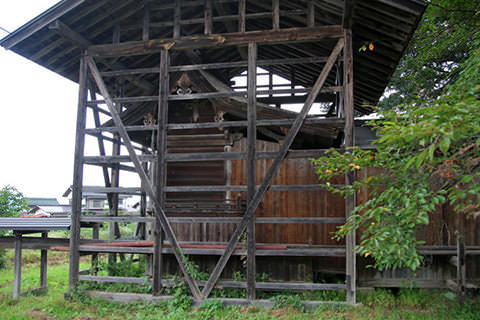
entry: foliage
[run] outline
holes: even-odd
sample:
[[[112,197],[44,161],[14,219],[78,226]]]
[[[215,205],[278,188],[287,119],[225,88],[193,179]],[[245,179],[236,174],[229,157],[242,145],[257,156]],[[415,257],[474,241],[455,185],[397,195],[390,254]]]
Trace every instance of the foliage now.
[[[15,187],[8,185],[0,189],[0,217],[9,217],[16,216],[24,210],[28,209],[25,199],[23,197],[22,193],[18,191]],[[6,266],[5,251],[4,249],[0,249],[0,269],[5,268]],[[6,231],[0,230],[0,236],[4,235]]]
[[[0,189],[0,216],[9,217],[16,216],[24,210],[28,209],[27,204],[21,192],[14,187],[9,185],[8,185]]]
[[[477,34],[480,24],[480,0],[426,0],[429,4],[417,29],[387,89],[390,95],[379,103],[379,107],[383,109],[391,109],[400,104],[406,104],[422,102],[431,103],[446,92],[448,86],[456,82],[464,68],[464,64],[471,56],[471,43],[477,38]]]
[[[201,309],[200,315],[200,319],[217,319],[216,315],[221,311],[225,308],[224,307],[221,301],[217,300],[208,300],[202,304]]]
[[[305,306],[302,302],[301,298],[297,295],[284,295],[280,294],[272,297],[273,303],[273,308],[275,309],[286,308],[290,308],[298,310],[304,312],[305,310]]]
[[[352,217],[337,231],[336,238],[342,237],[354,229],[362,228],[361,242],[357,249],[364,257],[373,256],[374,266],[379,268],[402,267],[417,268],[423,260],[416,250],[416,246],[423,243],[416,240],[416,232],[419,226],[428,224],[430,214],[434,213],[437,206],[447,203],[453,206],[457,212],[474,214],[480,210],[480,102],[479,98],[480,80],[480,32],[477,32],[475,40],[470,45],[469,57],[462,65],[456,81],[451,85],[443,96],[430,103],[420,101],[404,106],[399,106],[396,111],[388,110],[380,113],[382,118],[369,123],[376,131],[378,136],[376,143],[376,152],[354,148],[344,153],[330,150],[329,154],[314,161],[320,179],[329,180],[336,176],[362,169],[377,167],[385,169],[380,175],[358,179],[352,186],[339,187],[324,183],[331,191],[347,196],[359,190],[368,190],[370,194],[369,200],[357,206]]]
[[[480,319],[480,298],[468,298],[465,306],[460,306],[456,299],[447,298],[445,291],[425,290],[409,290],[401,289],[396,297],[387,290],[377,290],[365,293],[359,293],[358,298],[361,305],[354,308],[342,308],[326,305],[314,311],[300,312],[292,308],[273,310],[249,306],[221,307],[220,302],[208,302],[199,309],[187,307],[183,308],[176,308],[164,303],[158,305],[151,303],[134,303],[124,304],[109,302],[90,297],[78,289],[73,299],[65,300],[64,295],[68,286],[68,253],[55,253],[54,263],[49,260],[48,293],[42,296],[33,296],[21,297],[18,302],[11,301],[12,283],[12,270],[0,270],[0,307],[2,320],[35,319],[96,319],[109,320],[120,319],[124,320],[147,319],[186,319],[190,320],[201,319],[227,319],[231,320],[278,319],[292,320],[335,319],[356,319],[360,320],[375,319],[416,319],[420,320],[433,319]],[[38,277],[39,255],[32,251],[36,259],[28,259],[22,270],[22,290],[29,290],[38,286]],[[81,258],[81,269],[88,268],[90,261],[85,258]]]

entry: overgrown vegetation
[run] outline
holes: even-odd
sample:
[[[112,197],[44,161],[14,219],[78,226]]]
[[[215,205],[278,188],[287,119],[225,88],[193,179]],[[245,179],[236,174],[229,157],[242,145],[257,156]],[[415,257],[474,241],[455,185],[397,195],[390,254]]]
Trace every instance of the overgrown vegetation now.
[[[338,188],[325,184],[331,191],[347,196],[359,190],[369,190],[371,199],[357,206],[352,217],[337,231],[336,238],[342,237],[352,230],[362,228],[362,236],[358,251],[365,256],[374,257],[374,266],[380,268],[403,267],[416,268],[422,263],[422,258],[415,249],[422,242],[416,240],[416,231],[421,226],[429,223],[429,214],[434,213],[437,206],[448,203],[458,212],[464,214],[478,214],[480,207],[480,34],[477,28],[462,45],[465,50],[465,59],[455,67],[455,74],[442,89],[442,94],[430,99],[416,98],[409,104],[399,105],[393,109],[379,111],[380,119],[370,123],[378,135],[375,152],[355,148],[344,153],[333,151],[326,156],[314,161],[320,179],[328,180],[346,172],[375,167],[384,169],[382,174],[357,180],[354,185]],[[431,17],[431,21],[424,22],[421,28],[427,28],[431,22],[432,38],[437,31],[437,21]],[[435,15],[439,7],[430,7],[426,17]],[[450,30],[452,21],[446,21],[446,29]],[[444,78],[436,77],[439,85],[444,83]],[[462,1],[453,1],[460,6],[468,2]],[[436,34],[438,43],[444,40]]]
[[[81,286],[71,300],[64,300],[68,285],[68,253],[55,252],[49,261],[48,278],[49,291],[46,295],[21,297],[17,303],[11,300],[13,272],[10,261],[10,269],[0,271],[0,316],[1,320],[36,319],[100,319],[104,320],[113,319],[129,320],[134,319],[199,319],[203,320],[210,319],[282,319],[286,320],[295,319],[299,320],[322,319],[438,319],[480,319],[480,304],[478,299],[469,299],[463,307],[458,304],[455,296],[448,292],[411,289],[402,289],[396,295],[389,290],[378,290],[360,293],[359,300],[363,306],[353,308],[335,305],[325,305],[313,310],[305,310],[300,300],[344,300],[344,296],[338,296],[338,292],[316,291],[300,294],[290,292],[283,292],[273,298],[274,309],[265,309],[259,306],[239,307],[225,307],[218,301],[208,301],[199,308],[190,307],[190,299],[179,291],[174,300],[158,304],[144,303],[122,304],[108,302],[89,297]],[[22,272],[22,291],[38,287],[39,252],[32,250],[24,250],[26,262]],[[81,258],[81,270],[89,267],[89,259]],[[9,259],[14,255],[8,254]]]

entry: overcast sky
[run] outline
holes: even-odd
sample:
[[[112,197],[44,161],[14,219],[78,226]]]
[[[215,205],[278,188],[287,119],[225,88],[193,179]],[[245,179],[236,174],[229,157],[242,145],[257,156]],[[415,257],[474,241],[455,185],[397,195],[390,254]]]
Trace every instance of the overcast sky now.
[[[62,194],[72,182],[76,111],[76,105],[78,93],[78,85],[14,53],[0,48],[0,188],[8,184],[17,187],[25,196],[36,197],[55,197],[60,198]],[[11,32],[57,3],[57,0],[18,0],[14,1],[0,1],[0,27]],[[100,170],[88,175],[91,170],[86,172],[86,184],[97,185],[103,182]],[[0,39],[7,35],[5,31],[0,31]],[[90,149],[96,145],[89,142]]]

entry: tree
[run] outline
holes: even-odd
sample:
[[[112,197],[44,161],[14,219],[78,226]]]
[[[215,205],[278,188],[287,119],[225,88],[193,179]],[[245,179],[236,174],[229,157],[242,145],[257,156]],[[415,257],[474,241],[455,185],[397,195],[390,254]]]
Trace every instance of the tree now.
[[[14,187],[7,185],[0,190],[0,216],[7,217],[16,216],[24,210],[28,208],[27,204],[21,192],[20,192]]]
[[[20,192],[14,187],[7,185],[0,190],[0,217],[7,217],[16,216],[24,210],[29,208],[28,207],[25,200],[21,192]],[[5,253],[5,249],[0,249],[0,269],[5,268],[6,266]],[[0,230],[0,236],[5,234],[5,231]]]
[[[462,67],[470,56],[470,44],[475,40],[476,34],[480,26],[480,0],[428,0],[429,5],[418,28],[413,37],[386,91],[390,94],[379,103],[379,109],[391,109],[400,104],[406,104],[422,102],[431,103],[446,92],[448,86],[456,82],[462,71]]]
[[[397,106],[393,109],[380,111],[381,119],[370,123],[377,132],[376,151],[370,151],[353,148],[343,153],[332,150],[327,156],[314,160],[319,178],[326,181],[336,176],[370,167],[377,167],[385,169],[382,174],[357,180],[353,186],[335,188],[327,182],[325,186],[331,191],[346,196],[360,190],[369,190],[371,199],[357,206],[352,217],[336,233],[337,238],[343,237],[352,230],[362,228],[361,242],[357,247],[358,252],[365,256],[372,256],[375,261],[374,266],[380,269],[402,267],[416,268],[422,263],[422,258],[415,247],[422,243],[416,240],[416,230],[429,222],[429,215],[435,212],[435,207],[448,202],[461,214],[472,214],[480,211],[480,31],[476,31],[468,45],[468,56],[457,68],[458,72],[443,89],[443,94],[433,99],[406,99],[409,103]]]

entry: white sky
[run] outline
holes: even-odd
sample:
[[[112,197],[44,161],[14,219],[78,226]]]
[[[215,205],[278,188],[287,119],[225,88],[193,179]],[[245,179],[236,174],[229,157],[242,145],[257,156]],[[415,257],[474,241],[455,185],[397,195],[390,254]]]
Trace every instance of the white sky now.
[[[0,188],[8,184],[17,187],[26,197],[55,197],[60,198],[62,194],[72,182],[73,172],[73,155],[75,134],[76,104],[78,93],[78,85],[14,53],[0,48]],[[11,32],[55,4],[57,0],[18,0],[14,1],[0,1],[0,26]],[[93,179],[85,183],[98,184],[104,182],[100,175],[94,175]],[[0,38],[6,36],[6,32],[0,31]]]

